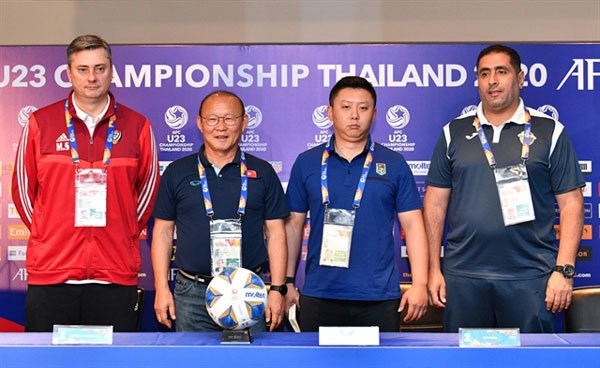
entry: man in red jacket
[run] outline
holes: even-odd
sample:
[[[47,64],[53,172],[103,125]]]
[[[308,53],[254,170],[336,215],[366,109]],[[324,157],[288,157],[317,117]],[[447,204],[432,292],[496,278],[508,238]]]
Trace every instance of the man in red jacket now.
[[[67,50],[67,74],[74,88],[68,97],[33,113],[23,131],[16,158],[12,189],[12,197],[21,219],[31,232],[27,248],[26,267],[28,274],[28,288],[25,306],[26,316],[25,331],[51,331],[55,324],[112,325],[115,331],[134,331],[136,322],[137,279],[141,264],[139,249],[139,234],[150,217],[159,181],[157,153],[150,122],[142,115],[118,103],[109,91],[113,73],[111,48],[105,40],[93,35],[84,35],[73,40]]]

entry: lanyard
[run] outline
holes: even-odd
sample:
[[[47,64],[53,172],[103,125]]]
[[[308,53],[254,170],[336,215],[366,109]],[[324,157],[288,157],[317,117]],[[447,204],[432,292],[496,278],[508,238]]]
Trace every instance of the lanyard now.
[[[362,171],[353,201],[353,206],[356,210],[360,207],[360,203],[363,195],[367,177],[373,159],[373,155],[375,144],[369,136],[370,145],[364,162]],[[327,176],[328,170],[328,159],[333,149],[333,145],[332,142],[335,136],[332,136],[327,143],[323,152],[321,166],[321,181],[322,203],[326,206],[330,203],[329,196]]]
[[[474,119],[473,124],[477,132],[489,166],[493,169],[496,167],[496,161],[490,145],[481,126],[479,117],[477,115]],[[526,108],[524,111],[525,119],[525,123],[523,141],[522,145],[521,158],[524,164],[529,156],[529,148],[532,139],[530,131],[531,131],[531,117]]]
[[[80,160],[73,121],[73,118],[69,111],[69,101],[67,97],[65,101],[65,116],[66,124],[69,136],[72,160],[73,164],[78,165]],[[112,148],[117,114],[116,101],[113,108],[114,109],[114,113],[109,120],[104,152],[103,159],[103,163],[105,167],[109,165],[110,161]]]
[[[241,150],[240,163],[240,172],[241,182],[240,197],[238,209],[238,213],[241,218],[245,213],[246,204],[248,193],[248,178],[246,161],[245,157],[245,153]],[[201,183],[205,207],[207,216],[213,219],[214,211],[208,185],[205,169],[200,160],[199,153],[198,156],[198,170]]]

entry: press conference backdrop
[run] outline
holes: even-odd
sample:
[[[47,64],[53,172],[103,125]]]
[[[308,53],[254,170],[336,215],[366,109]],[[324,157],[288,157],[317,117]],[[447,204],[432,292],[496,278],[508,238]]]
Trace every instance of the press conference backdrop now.
[[[241,142],[242,149],[271,162],[285,186],[295,159],[300,152],[326,141],[333,131],[327,116],[328,93],[337,80],[346,75],[360,75],[370,80],[378,92],[377,115],[372,134],[375,140],[404,155],[412,170],[421,194],[425,191],[425,180],[433,148],[445,123],[476,106],[479,100],[476,85],[475,60],[484,44],[352,44],[348,45],[259,45],[113,46],[114,76],[111,90],[119,101],[146,115],[152,123],[158,147],[162,171],[172,161],[198,150],[202,142],[195,123],[200,100],[209,92],[220,89],[232,90],[244,100],[250,120]],[[522,96],[526,104],[556,118],[564,124],[574,144],[587,184],[584,191],[585,225],[577,263],[576,286],[600,284],[600,257],[593,258],[593,251],[600,249],[600,90],[600,44],[514,44],[521,55],[526,76]],[[11,199],[10,190],[14,158],[22,128],[33,111],[66,96],[71,88],[66,75],[65,46],[29,46],[25,47],[0,47],[0,204],[0,322],[24,324],[23,302],[27,284],[25,259],[28,230],[20,221]],[[143,330],[157,329],[152,308],[154,288],[150,257],[150,229],[142,232],[141,249],[143,263],[138,282],[148,293]],[[411,279],[402,233],[397,225],[395,229],[398,262],[403,282]],[[301,287],[306,244],[304,240],[298,277]],[[66,149],[58,136],[55,149]],[[559,212],[556,206],[556,228],[559,235]]]

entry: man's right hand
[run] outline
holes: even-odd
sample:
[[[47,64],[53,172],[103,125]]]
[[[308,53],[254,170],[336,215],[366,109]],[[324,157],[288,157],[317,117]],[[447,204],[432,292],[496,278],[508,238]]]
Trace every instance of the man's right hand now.
[[[297,308],[300,308],[299,298],[300,294],[297,288],[296,289],[292,283],[288,284],[288,291],[285,297],[285,306],[286,316],[288,312],[290,307],[295,304],[297,305]]]
[[[445,308],[446,298],[446,289],[445,280],[440,270],[430,271],[428,281],[428,287],[430,302],[433,306],[441,308]]]
[[[167,289],[159,290],[157,288],[156,293],[154,307],[155,312],[158,322],[170,328],[172,327],[172,321],[176,319],[174,300],[171,291]]]

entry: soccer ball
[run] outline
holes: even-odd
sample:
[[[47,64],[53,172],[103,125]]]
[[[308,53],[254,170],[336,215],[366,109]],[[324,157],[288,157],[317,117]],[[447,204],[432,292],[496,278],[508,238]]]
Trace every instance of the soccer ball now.
[[[242,268],[225,268],[220,274],[212,279],[207,288],[205,302],[207,310],[213,321],[224,329],[237,330],[245,329],[253,326],[259,322],[265,311],[267,303],[267,290],[264,283],[261,278],[252,271]]]

